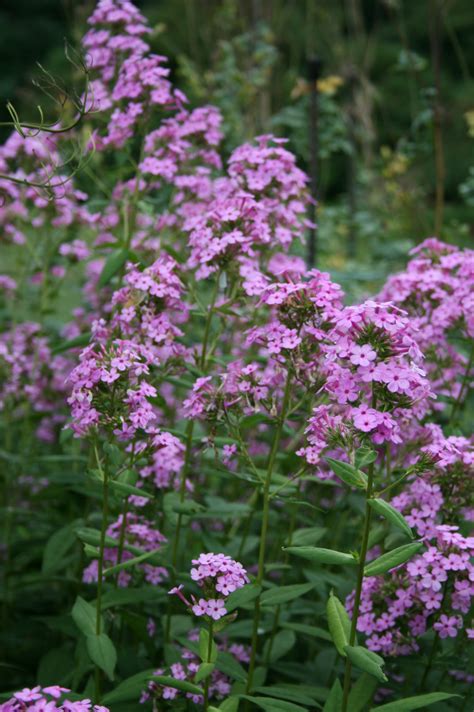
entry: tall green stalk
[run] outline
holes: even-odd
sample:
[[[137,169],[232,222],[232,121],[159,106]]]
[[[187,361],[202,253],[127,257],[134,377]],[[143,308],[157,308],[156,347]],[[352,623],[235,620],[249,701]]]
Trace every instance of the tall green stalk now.
[[[212,657],[213,635],[213,619],[209,619],[209,625],[208,634],[209,634],[207,654],[207,658],[206,662],[210,664]],[[204,692],[204,712],[207,712],[209,705],[209,693],[210,679],[210,675],[205,679]]]
[[[374,474],[374,463],[372,462],[368,468],[368,483],[366,493],[366,501],[362,540],[359,558],[357,581],[349,640],[349,645],[354,646],[355,642],[362,590],[369,537],[372,511],[369,502],[373,492]],[[343,697],[342,712],[347,712],[348,708],[348,701],[351,682],[351,676],[352,664],[349,658],[346,656],[343,692]]]
[[[101,610],[103,583],[104,557],[106,531],[108,520],[109,477],[107,464],[102,468],[96,444],[94,447],[98,468],[102,478],[103,485],[102,508],[102,517],[100,539],[99,549],[98,568],[97,593],[96,604],[96,635],[100,635],[102,631],[101,628]],[[95,674],[95,700],[97,704],[100,700],[100,679],[101,675],[100,670],[96,665]]]
[[[265,557],[270,505],[270,491],[272,476],[281,438],[283,426],[287,415],[290,398],[291,380],[292,373],[290,368],[287,375],[281,411],[275,431],[268,462],[264,485],[263,496],[262,521],[260,535],[258,563],[258,571],[256,579],[256,583],[261,586],[264,578]],[[260,594],[255,602],[253,625],[251,654],[249,668],[247,686],[247,693],[251,692],[253,681],[253,677],[255,669],[258,640],[258,629],[260,621]]]
[[[207,314],[204,335],[199,363],[201,369],[205,374],[207,367],[207,352],[213,313],[219,290],[220,273],[218,273],[215,283]],[[181,476],[179,491],[179,500],[181,504],[184,501],[186,492],[186,483],[191,463],[193,432],[194,434],[194,420],[188,420],[186,431],[185,456]],[[184,514],[180,511],[178,514],[172,552],[172,576],[173,586],[176,582],[176,570],[178,558],[180,540],[183,523]],[[165,631],[165,641],[169,643],[171,620],[171,604],[169,600]]]

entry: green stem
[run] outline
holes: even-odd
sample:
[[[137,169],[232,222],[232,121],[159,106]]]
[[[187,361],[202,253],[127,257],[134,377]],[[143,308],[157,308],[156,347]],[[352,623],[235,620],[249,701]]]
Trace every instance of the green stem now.
[[[219,290],[220,271],[217,276],[207,314],[201,354],[199,362],[201,369],[205,374],[207,365],[207,350],[213,313]],[[192,444],[194,428],[194,420],[189,420],[187,426],[186,433],[185,457],[182,471],[179,492],[179,499],[182,504],[185,497],[187,476],[190,468],[192,451]],[[172,581],[174,586],[176,583],[176,570],[178,558],[180,540],[184,515],[180,512],[178,514],[172,553]],[[171,599],[168,600],[167,613],[165,632],[165,641],[169,643],[170,637],[171,615]]]
[[[270,662],[272,650],[276,633],[277,632],[281,613],[281,605],[278,605],[276,609],[270,638],[265,658],[265,662],[266,666]],[[286,546],[291,546],[295,527],[298,508],[298,504],[293,504],[287,541]],[[288,564],[289,556],[286,551],[283,558],[283,563]],[[284,584],[286,576],[284,570],[281,580],[281,584]],[[298,494],[299,492],[299,486],[298,488]]]
[[[206,662],[210,664],[212,656],[213,634],[213,619],[209,619],[209,636],[208,643],[207,658]],[[204,712],[207,712],[209,705],[209,692],[210,680],[211,674],[205,679],[204,692]]]
[[[282,431],[288,409],[290,399],[291,377],[291,369],[289,368],[286,381],[281,411],[277,424],[269,457],[263,492],[263,504],[258,563],[258,570],[256,581],[258,585],[262,584],[264,576],[265,557],[270,505],[270,490],[273,471],[280,443]],[[253,625],[251,655],[249,667],[247,686],[247,694],[251,691],[252,687],[255,668],[258,639],[258,629],[260,621],[260,596],[258,596],[255,602]]]
[[[100,540],[99,550],[98,569],[97,594],[96,603],[96,635],[101,635],[101,608],[103,584],[104,555],[106,534],[108,515],[108,495],[109,491],[108,472],[108,468],[106,465],[103,470],[102,468],[96,444],[94,447],[98,468],[102,477],[103,485],[102,510],[102,518]],[[95,677],[95,699],[96,703],[100,703],[100,669],[96,666]]]
[[[366,494],[366,503],[362,542],[360,551],[356,589],[354,603],[349,641],[349,645],[353,646],[355,642],[364,575],[364,571],[368,546],[372,509],[369,505],[369,499],[372,497],[374,477],[374,463],[370,463],[368,470],[368,482]],[[342,712],[347,712],[349,694],[351,683],[351,677],[352,663],[346,656],[344,680]]]

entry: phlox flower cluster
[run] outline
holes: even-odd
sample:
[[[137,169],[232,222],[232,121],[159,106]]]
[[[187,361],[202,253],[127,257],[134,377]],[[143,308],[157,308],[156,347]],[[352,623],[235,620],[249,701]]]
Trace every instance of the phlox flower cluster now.
[[[394,570],[389,576],[365,578],[363,583],[361,613],[358,622],[358,630],[366,635],[366,644],[369,649],[390,656],[406,655],[419,650],[418,639],[431,625],[441,638],[463,636],[463,616],[469,612],[474,598],[474,568],[471,561],[474,551],[474,537],[462,537],[456,526],[438,525],[435,529],[434,534],[427,542],[427,550],[412,560],[404,567]],[[353,593],[347,600],[348,608],[352,609],[353,599]],[[467,637],[473,637],[472,625],[466,629]]]
[[[169,70],[164,64],[167,58],[150,53],[150,47],[144,38],[151,32],[145,19],[133,4],[127,0],[101,0],[88,21],[91,28],[82,40],[91,70],[95,75],[91,84],[92,97],[89,108],[95,111],[110,112],[110,118],[104,135],[95,135],[95,149],[120,148],[134,135],[134,131],[144,112],[159,108],[166,109],[180,106],[184,97],[174,90],[168,78]]]
[[[474,338],[474,250],[458,248],[430,237],[411,251],[413,259],[409,262],[405,271],[389,277],[380,295],[382,299],[391,301],[406,310],[410,316],[409,330],[425,354],[425,365],[436,394],[456,398],[460,395],[462,377],[467,367],[467,358],[456,350],[450,340],[450,336],[457,333],[468,339]],[[442,399],[433,406],[440,410],[444,407]]]
[[[321,410],[325,406],[317,406],[310,421],[307,433],[310,445],[298,451],[312,464],[316,464],[324,447],[334,445],[339,434],[339,444],[352,446],[354,441],[371,443],[378,445],[385,443],[398,444],[402,442],[400,427],[400,421],[422,416],[426,410],[426,404],[433,395],[422,365],[423,358],[420,349],[407,330],[408,320],[406,314],[391,304],[368,301],[360,305],[345,307],[335,316],[325,344],[321,347],[325,357],[325,380],[322,389],[333,405],[329,410]],[[320,424],[318,415],[323,412],[326,416]]]
[[[197,600],[192,595],[192,604],[185,598],[182,592],[183,586],[175,587],[168,593],[177,595],[192,611],[197,617],[206,616],[216,621],[226,615],[225,600],[229,595],[249,582],[246,570],[240,563],[235,561],[229,556],[223,554],[203,553],[191,562],[195,565],[191,570],[191,577],[202,590],[203,596]]]
[[[12,698],[4,703],[0,704],[0,712],[47,712],[110,712],[107,707],[100,705],[94,705],[90,699],[86,699],[77,701],[72,701],[61,699],[71,690],[57,685],[42,688],[39,686],[32,688],[25,688],[22,690],[14,693]]]
[[[61,355],[53,356],[46,337],[42,332],[41,325],[33,322],[24,322],[0,334],[0,406],[14,418],[26,418],[29,411],[40,419],[35,433],[40,440],[51,442],[57,437],[58,427],[64,424],[67,415],[63,406],[68,389],[65,379],[70,369],[70,361]]]
[[[69,378],[72,385],[72,392],[68,400],[71,406],[73,419],[71,427],[77,436],[86,436],[95,428],[105,429],[108,433],[113,433],[119,440],[128,441],[134,439],[137,434],[153,424],[155,416],[152,406],[148,399],[157,395],[156,388],[145,378],[149,373],[149,366],[153,360],[153,354],[146,346],[131,340],[117,339],[108,344],[93,344],[81,352],[79,364],[72,371]]]
[[[112,548],[109,546],[105,548],[104,553],[105,568],[124,562],[137,555],[127,548],[131,546],[145,552],[157,550],[168,541],[155,526],[143,516],[129,511],[126,515],[121,514],[107,529],[107,536],[113,538],[117,543],[117,547]],[[167,569],[144,562],[133,568],[142,574],[145,581],[153,585],[159,585],[167,576]],[[83,581],[87,583],[97,582],[98,578],[98,560],[93,560],[83,571]],[[128,587],[132,581],[132,574],[126,569],[119,572],[117,582],[120,587]]]

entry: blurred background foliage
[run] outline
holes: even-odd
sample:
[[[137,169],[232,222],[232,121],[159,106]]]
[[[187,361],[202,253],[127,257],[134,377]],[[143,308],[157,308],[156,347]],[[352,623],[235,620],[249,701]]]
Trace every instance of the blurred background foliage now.
[[[174,81],[186,92],[192,104],[213,103],[220,107],[225,119],[225,154],[246,139],[270,131],[287,137],[303,169],[311,170],[310,109],[310,60],[316,56],[322,61],[318,85],[318,265],[331,271],[354,298],[377,287],[386,274],[402,265],[411,246],[432,234],[464,246],[474,243],[471,215],[474,202],[474,81],[472,75],[474,55],[474,2],[468,0],[202,0],[135,0],[155,28],[151,42],[154,50],[169,57]],[[32,83],[38,62],[66,82],[74,82],[73,72],[64,55],[64,37],[77,47],[95,0],[2,0],[0,7],[0,119],[7,120],[6,102],[11,99],[23,119],[33,119],[36,104],[48,105]]]

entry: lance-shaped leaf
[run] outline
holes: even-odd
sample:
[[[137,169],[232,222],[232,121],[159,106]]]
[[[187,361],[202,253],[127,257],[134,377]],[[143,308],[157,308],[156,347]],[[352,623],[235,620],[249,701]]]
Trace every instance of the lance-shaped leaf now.
[[[101,288],[107,285],[115,275],[123,266],[129,257],[129,252],[125,249],[120,249],[111,253],[108,257],[104,265],[98,281],[98,287]]]
[[[372,708],[372,712],[411,712],[427,706],[441,702],[454,697],[461,697],[460,695],[452,693],[435,692],[411,697],[391,702]]]
[[[96,607],[92,605],[79,596],[78,595],[72,609],[71,614],[73,619],[80,631],[86,635],[95,634],[96,628]]]
[[[423,542],[413,542],[413,543],[402,546],[395,549],[384,554],[368,564],[367,565],[364,570],[364,576],[373,576],[385,573],[409,560],[423,548]]]
[[[323,712],[340,712],[342,706],[343,696],[343,692],[340,681],[336,679],[331,689],[324,705]]]
[[[86,640],[87,650],[92,661],[106,673],[110,680],[113,680],[115,667],[117,660],[117,654],[114,646],[110,638],[104,633],[97,635],[95,634],[87,636]]]
[[[121,702],[136,701],[145,687],[147,682],[153,677],[153,669],[149,669],[136,674],[128,678],[122,682],[113,690],[109,692],[102,698],[102,702],[107,705],[113,704]]]
[[[159,675],[153,675],[152,680],[158,684],[176,689],[184,692],[188,692],[197,695],[203,695],[204,691],[201,687],[185,680],[179,680],[171,676]]]
[[[353,685],[350,692],[348,703],[348,709],[352,712],[361,712],[366,709],[366,705],[370,702],[378,686],[377,679],[370,674],[364,673]]]
[[[247,695],[242,695],[241,698],[250,701],[267,712],[307,712],[307,708],[288,701],[267,697],[259,697]]]
[[[315,587],[313,583],[309,583],[307,584],[300,584],[277,587],[271,589],[264,592],[261,597],[261,605],[278,605],[300,597]]]
[[[229,613],[239,607],[248,604],[257,598],[262,590],[260,585],[251,583],[246,585],[230,594],[226,601],[225,607]]]
[[[383,516],[402,531],[413,540],[413,532],[402,514],[390,504],[379,498],[368,499],[369,504],[374,511]]]
[[[213,663],[209,663],[201,663],[197,671],[194,679],[196,683],[198,683],[204,680],[210,676],[215,668],[215,666]]]
[[[384,659],[373,652],[361,646],[354,646],[346,645],[345,650],[346,654],[354,665],[363,671],[371,675],[381,682],[386,682],[388,678],[384,674],[382,667],[385,663]]]
[[[345,608],[339,599],[331,592],[327,604],[327,614],[329,630],[335,646],[341,656],[346,657],[346,653],[345,649],[349,644],[351,625],[351,621]]]
[[[112,480],[108,483],[112,490],[114,490],[121,495],[126,496],[132,495],[141,497],[149,499],[153,499],[154,495],[151,494],[144,490],[127,483],[116,480]]]
[[[108,575],[130,568],[147,560],[153,557],[159,553],[162,549],[155,549],[149,552],[146,552],[136,557],[132,558],[110,567],[104,570],[104,575]]]
[[[283,551],[288,553],[317,563],[331,565],[356,565],[357,563],[356,559],[350,554],[329,549],[309,546],[292,546],[288,547],[283,547]]]
[[[368,482],[367,476],[360,470],[351,464],[333,459],[327,456],[326,461],[336,475],[348,485],[352,487],[356,487],[360,489],[366,489]]]

